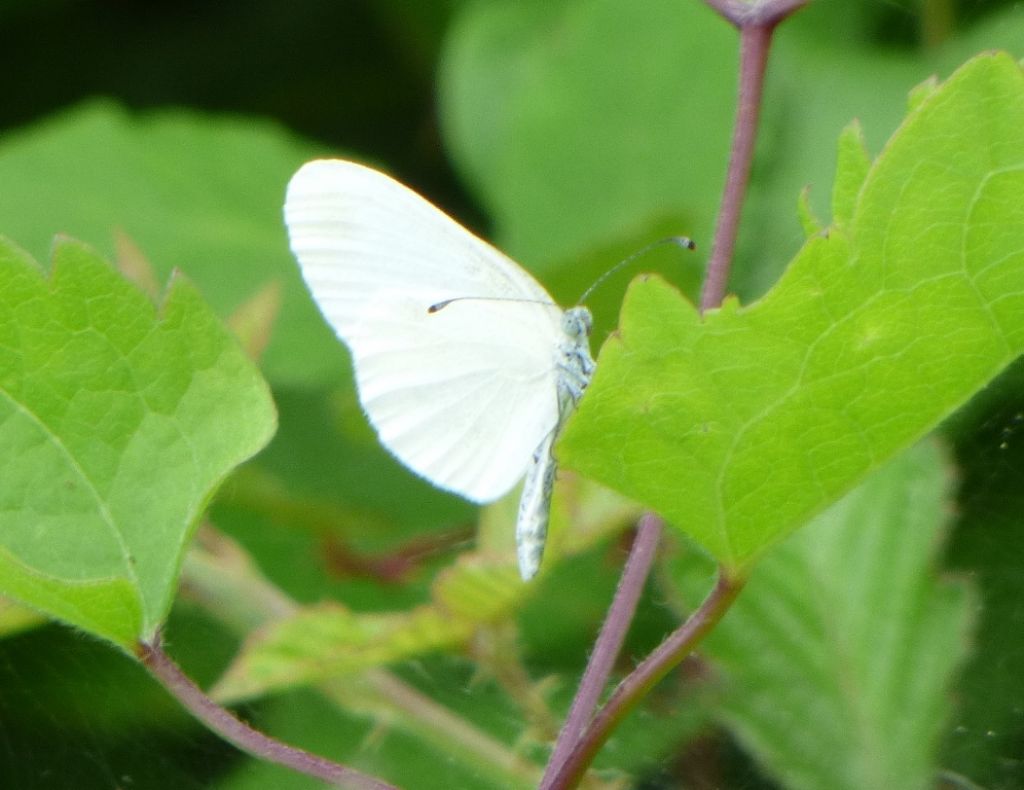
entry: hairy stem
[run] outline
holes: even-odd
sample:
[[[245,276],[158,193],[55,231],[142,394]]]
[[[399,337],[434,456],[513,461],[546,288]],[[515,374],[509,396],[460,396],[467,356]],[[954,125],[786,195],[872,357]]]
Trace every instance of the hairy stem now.
[[[753,156],[772,28],[761,26],[741,27],[740,35],[741,59],[737,112],[727,177],[721,202],[710,261],[702,291],[700,307],[702,311],[719,306],[724,298],[736,242],[743,201],[746,193]]]
[[[185,708],[210,729],[241,750],[255,757],[277,763],[340,787],[356,790],[396,790],[393,786],[340,764],[280,742],[256,730],[213,701],[190,679],[181,670],[162,649],[157,638],[151,643],[139,642],[136,653],[149,671]]]
[[[732,579],[722,571],[714,588],[698,609],[654,651],[620,684],[607,703],[600,711],[574,749],[545,788],[552,790],[562,790],[576,785],[600,748],[618,724],[650,690],[659,681],[686,656],[723,616],[743,587],[744,579]]]
[[[704,0],[708,4],[740,30],[740,67],[737,111],[725,187],[723,192],[708,270],[702,290],[700,307],[702,311],[719,306],[725,295],[737,237],[743,202],[746,194],[753,157],[768,57],[774,29],[781,21],[805,5],[810,0],[762,0],[752,3],[741,0]]]
[[[663,528],[663,520],[651,513],[646,513],[641,518],[624,571],[621,577],[611,606],[597,639],[566,721],[562,728],[540,787],[545,790],[550,787],[556,772],[568,757],[579,740],[592,716],[600,696],[606,685],[633,617],[640,596],[653,561]]]
[[[577,785],[599,749],[617,725],[660,679],[681,661],[725,613],[742,588],[744,581],[730,578],[725,569],[720,569],[718,583],[696,612],[619,685],[612,697],[590,724],[586,723],[605,683],[628,627],[661,534],[662,521],[649,513],[643,518],[644,540],[638,533],[609,614],[596,644],[568,718],[557,743],[541,786],[542,790],[559,790]],[[729,164],[708,271],[701,294],[701,312],[719,306],[725,296],[754,150],[769,51],[774,30],[781,21],[802,7],[809,0],[706,0],[707,4],[740,30],[740,74],[736,118]]]

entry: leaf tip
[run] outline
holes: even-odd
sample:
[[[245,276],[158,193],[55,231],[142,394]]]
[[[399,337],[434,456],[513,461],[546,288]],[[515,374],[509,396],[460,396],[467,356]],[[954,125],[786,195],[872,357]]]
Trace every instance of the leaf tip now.
[[[158,299],[160,291],[160,285],[156,274],[151,263],[135,240],[120,228],[115,228],[113,233],[115,249],[115,265],[124,277],[134,284],[150,297],[154,302]]]
[[[819,233],[822,229],[822,224],[816,215],[810,201],[810,195],[811,189],[810,185],[805,185],[799,194],[797,205],[797,212],[800,223],[807,239]]]

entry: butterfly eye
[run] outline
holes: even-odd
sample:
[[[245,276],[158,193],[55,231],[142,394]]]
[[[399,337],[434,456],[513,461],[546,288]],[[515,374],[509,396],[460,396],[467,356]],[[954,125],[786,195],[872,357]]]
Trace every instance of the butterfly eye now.
[[[593,322],[592,316],[589,310],[583,307],[575,307],[564,312],[562,319],[562,327],[565,334],[571,338],[578,339],[588,338],[592,330]]]

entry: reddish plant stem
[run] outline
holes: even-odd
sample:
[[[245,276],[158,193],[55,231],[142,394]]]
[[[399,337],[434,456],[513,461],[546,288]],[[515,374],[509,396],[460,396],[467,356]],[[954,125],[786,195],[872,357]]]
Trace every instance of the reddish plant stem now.
[[[564,763],[558,767],[555,776],[543,786],[547,790],[562,790],[576,786],[596,754],[618,724],[665,675],[689,654],[706,633],[721,619],[743,587],[745,580],[728,578],[721,570],[715,587],[697,610],[632,672],[617,688],[610,699],[597,715]]]
[[[629,627],[656,553],[664,522],[653,513],[645,513],[640,520],[625,567],[619,582],[614,598],[596,642],[568,716],[561,730],[540,786],[544,790],[550,787],[556,773],[577,744],[593,714],[600,696],[607,683]]]
[[[696,612],[619,685],[613,696],[587,727],[586,721],[595,706],[629,626],[664,524],[656,516],[646,514],[634,544],[616,595],[541,784],[542,790],[559,790],[575,786],[614,728],[657,682],[679,663],[723,616],[743,587],[743,579],[731,579],[722,568],[715,587]],[[718,307],[724,298],[752,163],[769,51],[775,26],[810,0],[764,0],[752,3],[741,0],[704,0],[740,30],[740,72],[737,111],[727,176],[708,270],[701,296],[700,311]]]
[[[737,113],[727,178],[722,198],[711,256],[701,296],[700,307],[702,311],[719,306],[724,298],[735,247],[743,201],[746,193],[753,156],[765,74],[773,27],[759,25],[740,28],[740,74]]]
[[[397,790],[393,786],[340,764],[280,742],[254,729],[214,702],[190,679],[181,670],[162,649],[157,638],[151,643],[140,642],[137,646],[137,655],[150,672],[185,708],[210,729],[241,750],[257,758],[274,762],[340,787],[356,790]]]

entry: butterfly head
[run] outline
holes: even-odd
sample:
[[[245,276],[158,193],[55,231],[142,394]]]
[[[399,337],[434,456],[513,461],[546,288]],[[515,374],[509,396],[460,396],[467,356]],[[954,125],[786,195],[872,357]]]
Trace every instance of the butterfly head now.
[[[590,312],[587,308],[580,306],[568,309],[563,313],[562,322],[562,328],[565,334],[570,338],[574,340],[583,341],[588,338],[592,330],[593,324],[593,320]]]

